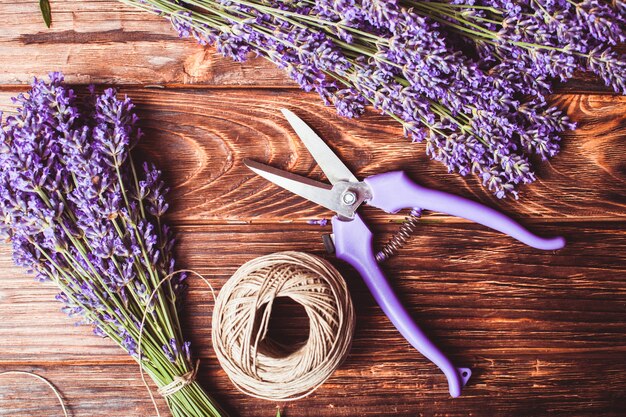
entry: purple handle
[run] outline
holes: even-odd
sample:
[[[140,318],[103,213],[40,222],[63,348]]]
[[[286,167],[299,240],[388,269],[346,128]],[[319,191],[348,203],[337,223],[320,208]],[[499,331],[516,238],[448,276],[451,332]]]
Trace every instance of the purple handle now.
[[[544,238],[534,235],[515,221],[493,209],[462,197],[435,190],[421,186],[412,181],[403,171],[394,171],[372,176],[363,180],[370,186],[373,197],[367,203],[390,213],[394,213],[405,208],[420,208],[449,214],[479,223],[508,235],[534,248],[545,250],[555,250],[564,247],[565,241],[562,237]]]
[[[337,257],[349,263],[359,272],[375,299],[389,319],[411,345],[442,370],[448,381],[450,396],[457,397],[461,394],[461,390],[471,375],[471,371],[467,368],[455,368],[450,361],[428,338],[414,321],[402,305],[378,265],[373,254],[372,233],[357,213],[353,220],[348,221],[339,220],[336,216],[332,218],[335,248]]]

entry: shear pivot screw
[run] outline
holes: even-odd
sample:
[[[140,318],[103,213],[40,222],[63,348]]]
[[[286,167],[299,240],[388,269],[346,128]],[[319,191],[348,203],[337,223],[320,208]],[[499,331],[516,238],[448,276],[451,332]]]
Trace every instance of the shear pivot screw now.
[[[357,197],[355,193],[351,191],[346,191],[342,196],[342,202],[346,205],[351,205],[355,203],[357,199]]]

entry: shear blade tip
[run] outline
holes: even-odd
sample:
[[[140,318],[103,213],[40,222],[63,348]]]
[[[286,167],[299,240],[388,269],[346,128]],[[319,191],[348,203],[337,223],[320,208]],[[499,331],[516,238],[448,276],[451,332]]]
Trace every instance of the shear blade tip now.
[[[256,174],[261,175],[263,164],[248,158],[244,158],[242,161],[245,166]]]

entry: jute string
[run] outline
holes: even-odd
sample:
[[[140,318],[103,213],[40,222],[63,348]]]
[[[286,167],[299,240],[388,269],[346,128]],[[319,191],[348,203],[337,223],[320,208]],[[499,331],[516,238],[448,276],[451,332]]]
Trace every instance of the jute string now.
[[[172,395],[195,381],[199,367],[201,361],[197,360],[193,368],[189,370],[185,373],[179,376],[174,377],[173,381],[159,388],[157,392],[165,398]],[[150,295],[147,301],[147,305],[149,305],[162,285],[170,280],[176,275],[182,273],[189,273],[199,278],[209,287],[213,299],[215,300],[215,293],[213,288],[209,281],[204,276],[193,270],[182,269],[173,272],[161,279]],[[151,389],[145,377],[145,373],[139,360],[139,368],[142,381],[148,392],[158,417],[162,417],[161,416],[158,406]],[[144,312],[139,328],[137,357],[141,359],[142,353],[142,345],[145,322],[149,312],[147,308]]]
[[[212,339],[220,363],[238,389],[247,394],[259,398],[271,400],[294,400],[307,396],[321,385],[345,359],[351,345],[355,321],[354,310],[345,282],[339,273],[326,261],[313,255],[299,252],[280,252],[255,259],[243,265],[224,286],[214,308]],[[287,356],[282,355],[283,346],[266,338],[273,301],[279,297],[289,297],[304,307],[310,321],[308,341],[293,353]],[[194,367],[157,390],[159,394],[167,398],[195,381],[200,364],[197,360]],[[200,278],[209,288],[215,300],[215,292],[209,281],[200,274],[192,270],[177,270],[164,277],[157,285],[148,298],[148,304],[153,300],[161,286],[178,274],[186,272]],[[26,375],[39,379],[51,388],[61,405],[64,417],[70,417],[59,390],[43,376],[24,371],[4,371],[0,375],[15,374]],[[162,417],[142,366],[139,362],[140,375],[154,406],[157,416]],[[145,311],[140,324],[138,339],[138,357],[141,358],[144,329],[148,311]],[[224,321],[224,326],[216,326],[217,319]],[[261,322],[255,325],[259,316]]]
[[[317,256],[299,252],[280,252],[254,259],[241,266],[222,288],[215,303],[212,322],[212,341],[219,362],[235,386],[245,394],[258,398],[276,401],[294,400],[307,396],[320,386],[344,360],[350,348],[355,324],[354,309],[344,279],[332,265]],[[285,346],[267,337],[269,323],[274,301],[280,297],[288,297],[303,307],[310,321],[308,339],[291,354],[285,353]]]
[[[197,360],[195,365],[192,370],[187,372],[182,375],[175,377],[172,382],[158,389],[158,393],[164,397],[170,396],[174,394],[186,386],[190,384],[195,381],[200,362],[201,361]]]
[[[182,375],[175,377],[171,383],[165,385],[158,389],[159,394],[167,398],[195,381],[200,363],[198,359],[192,369]],[[0,372],[0,375],[26,375],[40,380],[50,387],[57,398],[62,409],[64,417],[69,417],[65,403],[58,389],[49,381],[45,378],[32,372],[12,370],[8,371]],[[159,288],[176,275],[182,273],[190,273],[203,280],[210,290],[214,300],[215,298],[215,293],[212,286],[207,279],[200,274],[192,270],[186,270],[182,269],[173,272],[164,277],[157,285],[151,294],[147,302],[148,305],[155,296]],[[145,373],[140,362],[139,365],[140,373],[142,381],[148,392],[158,417],[162,417],[161,416],[158,406],[151,389],[145,377]],[[148,311],[146,310],[142,318],[140,325],[138,339],[138,357],[141,358],[142,352],[142,346],[144,329]]]
[[[56,397],[60,405],[63,412],[64,417],[70,417],[68,412],[64,401],[58,389],[50,381],[43,377],[37,374],[31,372],[25,371],[10,370],[11,371],[0,372],[0,375],[25,375],[30,377],[35,378],[43,382],[52,390]]]

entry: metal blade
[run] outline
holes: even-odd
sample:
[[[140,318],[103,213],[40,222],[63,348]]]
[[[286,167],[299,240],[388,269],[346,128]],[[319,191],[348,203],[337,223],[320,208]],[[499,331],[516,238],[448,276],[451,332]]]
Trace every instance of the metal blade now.
[[[342,213],[346,211],[346,207],[341,205],[336,193],[332,191],[332,186],[328,184],[323,183],[278,169],[249,159],[243,159],[245,165],[257,174],[263,177],[273,183],[293,193],[338,213]]]
[[[288,109],[281,109],[282,112],[308,150],[314,158],[330,182],[334,184],[340,181],[359,182],[358,180],[321,138],[301,119]]]

